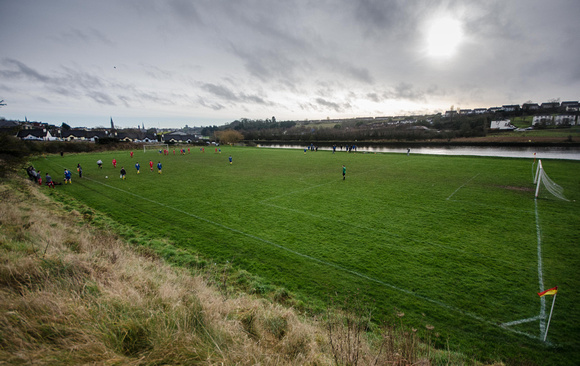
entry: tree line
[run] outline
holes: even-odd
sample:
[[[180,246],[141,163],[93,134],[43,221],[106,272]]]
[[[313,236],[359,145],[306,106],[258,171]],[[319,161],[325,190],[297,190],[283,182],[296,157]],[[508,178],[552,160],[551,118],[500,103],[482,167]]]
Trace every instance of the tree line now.
[[[485,136],[491,119],[490,115],[466,116],[456,116],[452,118],[444,118],[438,115],[431,118],[414,121],[410,123],[396,123],[380,122],[376,120],[362,121],[351,120],[329,126],[321,123],[312,123],[305,121],[291,121],[277,122],[275,118],[263,120],[252,120],[243,118],[220,127],[205,127],[201,133],[214,137],[222,143],[234,143],[243,139],[252,141],[263,140],[304,141],[361,141],[384,140],[413,141],[435,139],[450,139],[462,137],[476,137]]]

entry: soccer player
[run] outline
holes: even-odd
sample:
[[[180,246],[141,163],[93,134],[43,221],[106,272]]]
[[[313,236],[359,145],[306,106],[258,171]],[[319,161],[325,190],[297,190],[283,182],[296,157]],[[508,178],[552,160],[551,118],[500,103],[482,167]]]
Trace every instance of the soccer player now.
[[[71,172],[67,169],[65,167],[64,171],[64,175],[65,179],[64,178],[65,184],[67,183],[72,184],[71,176]]]
[[[47,186],[52,187],[50,188],[54,188],[54,182],[53,182],[51,177],[47,172],[45,178]]]
[[[162,174],[162,166],[161,162],[158,162],[157,166],[158,170],[158,173],[161,174]]]
[[[132,150],[130,153],[130,156],[132,159],[134,154]]]
[[[114,158],[112,161],[112,163],[114,167],[115,168],[116,168],[117,162],[118,161]]]
[[[137,174],[141,173],[140,172],[140,164],[137,162],[135,165],[136,171],[137,169]]]
[[[342,169],[343,180],[345,180],[346,170],[345,164],[344,166],[343,164]]]
[[[102,169],[102,165],[103,163],[101,159],[100,158],[97,162],[99,169]]]
[[[150,169],[150,171],[153,172],[153,166],[154,164],[151,159],[149,163]]]
[[[82,178],[82,168],[80,164],[81,163],[79,163],[77,168],[79,176],[79,178]]]
[[[229,158],[229,162],[231,166],[232,164],[232,157],[230,154]]]
[[[120,178],[124,180],[126,175],[126,171],[123,166],[120,171]]]

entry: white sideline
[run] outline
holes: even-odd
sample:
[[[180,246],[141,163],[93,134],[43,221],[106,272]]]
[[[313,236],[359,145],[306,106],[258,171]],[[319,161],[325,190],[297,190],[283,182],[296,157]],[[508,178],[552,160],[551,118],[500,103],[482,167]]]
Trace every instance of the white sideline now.
[[[442,302],[417,294],[409,290],[404,289],[383,281],[374,278],[353,270],[341,266],[333,263],[327,262],[285,247],[268,240],[252,235],[191,213],[136,194],[126,190],[116,187],[88,178],[83,178],[102,185],[106,187],[120,191],[124,193],[163,207],[173,210],[205,222],[256,240],[307,259],[339,270],[376,283],[392,289],[431,303],[441,307],[461,314],[486,324],[501,328],[517,334],[526,336],[533,339],[540,338],[527,333],[504,327],[496,322],[487,320],[477,315],[446,304]]]
[[[474,179],[479,175],[481,174],[479,173],[478,173],[462,185],[455,190],[450,196],[445,199],[448,200],[456,193],[462,188]]]
[[[501,326],[506,327],[534,321],[540,319],[540,315],[537,315],[537,316],[529,318],[523,319],[518,320],[504,323],[501,324]]]
[[[538,211],[537,200],[534,200],[535,208],[536,227],[537,235],[537,244],[538,266],[538,275],[540,293],[544,291],[543,276],[542,258],[541,249],[541,227],[540,227]],[[540,297],[540,313],[539,317],[540,321],[540,338],[545,332],[546,323],[545,325],[546,318],[546,302],[544,297]]]
[[[539,320],[540,335],[532,338],[542,339],[546,329],[546,302],[544,297],[540,297],[540,311],[539,315],[529,318],[507,322],[500,325],[503,327],[507,327],[533,321]],[[541,249],[542,243],[541,226],[540,226],[538,209],[537,200],[534,200],[534,207],[537,241],[538,278],[540,292],[544,291],[543,271],[542,260],[542,253]],[[447,199],[448,200],[458,191],[466,185],[472,180],[478,176],[476,175],[454,191]],[[533,164],[532,166],[532,172],[533,170]]]

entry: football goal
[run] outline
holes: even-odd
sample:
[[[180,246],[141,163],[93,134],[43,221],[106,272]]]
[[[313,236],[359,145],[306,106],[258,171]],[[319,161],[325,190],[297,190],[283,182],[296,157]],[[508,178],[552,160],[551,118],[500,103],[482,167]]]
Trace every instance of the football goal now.
[[[542,187],[551,194],[559,199],[566,201],[570,201],[564,197],[563,193],[564,189],[559,185],[552,180],[546,173],[543,168],[541,159],[539,160],[535,175],[534,182],[536,184],[535,197],[536,199],[540,193],[541,186]]]
[[[169,148],[168,144],[143,144],[144,153],[148,151],[169,150]]]

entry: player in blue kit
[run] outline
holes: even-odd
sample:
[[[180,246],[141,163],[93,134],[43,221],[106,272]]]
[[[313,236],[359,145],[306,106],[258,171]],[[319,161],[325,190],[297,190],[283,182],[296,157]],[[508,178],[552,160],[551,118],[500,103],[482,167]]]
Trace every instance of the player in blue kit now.
[[[72,184],[71,177],[71,172],[67,169],[65,167],[64,171],[64,175],[65,179],[64,178],[65,184],[70,183],[68,184]]]
[[[162,166],[161,162],[158,162],[157,166],[158,170],[158,173],[161,174],[162,172]]]
[[[141,173],[140,172],[140,164],[137,162],[135,165],[136,171],[137,169],[137,174]]]

